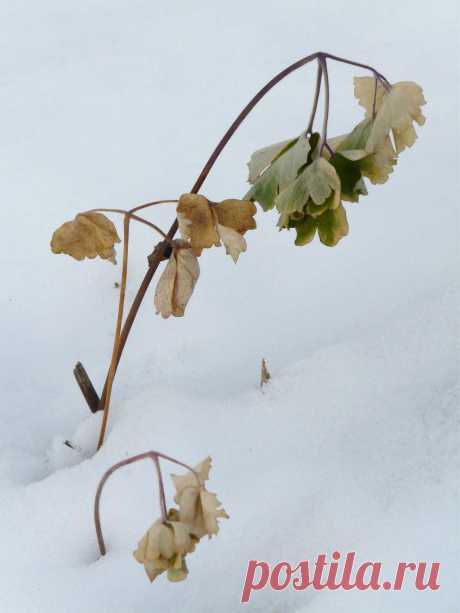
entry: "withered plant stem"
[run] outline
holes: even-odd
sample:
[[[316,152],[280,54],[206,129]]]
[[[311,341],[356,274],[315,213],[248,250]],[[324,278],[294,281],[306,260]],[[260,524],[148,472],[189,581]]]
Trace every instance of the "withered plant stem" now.
[[[276,75],[258,91],[242,110],[224,134],[207,161],[189,193],[198,193],[215,163],[226,145],[245,119],[254,108],[271,89],[293,72],[301,68],[314,60],[319,60],[324,78],[328,96],[328,83],[327,74],[323,74],[327,69],[325,61],[327,58],[371,71],[382,83],[388,91],[391,87],[387,79],[371,66],[353,61],[324,52],[315,52],[291,64]],[[101,407],[108,406],[106,398],[110,393],[116,371],[129,334],[145,294],[159,265],[166,255],[171,242],[178,229],[177,217],[167,233],[164,240],[157,247],[149,260],[149,266],[138,289],[125,320],[116,343],[116,352],[113,354],[101,397]],[[145,204],[132,209],[130,213],[164,202],[176,202],[173,200],[163,200]],[[99,440],[102,445],[103,435]],[[328,143],[324,142],[323,147]]]

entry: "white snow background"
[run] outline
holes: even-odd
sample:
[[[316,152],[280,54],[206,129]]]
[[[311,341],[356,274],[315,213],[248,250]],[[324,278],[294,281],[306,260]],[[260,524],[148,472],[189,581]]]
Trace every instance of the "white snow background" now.
[[[2,0],[1,6],[1,254],[0,613],[136,613],[151,612],[224,613],[238,611],[247,560],[312,560],[320,553],[356,551],[358,560],[383,561],[390,576],[397,561],[440,561],[440,590],[418,593],[410,582],[401,592],[264,591],[255,593],[245,609],[267,613],[458,613],[459,505],[458,318],[459,217],[458,10],[454,1],[376,3],[357,1],[212,2],[85,0],[78,2]],[[316,243],[300,249],[293,245],[294,234],[276,231],[276,216],[258,211],[258,231],[248,233],[248,251],[235,266],[223,249],[208,250],[201,259],[201,276],[184,318],[164,321],[154,314],[152,284],[130,336],[115,383],[108,436],[102,451],[93,456],[99,418],[91,415],[73,379],[72,368],[81,359],[100,391],[110,356],[120,268],[100,260],[80,262],[49,252],[51,231],[79,211],[97,207],[127,208],[156,198],[173,198],[189,190],[216,143],[243,105],[270,78],[288,64],[319,49],[375,65],[390,81],[413,80],[425,87],[427,121],[415,146],[403,153],[387,185],[369,187],[370,195],[348,209],[351,233],[333,250]],[[216,491],[230,515],[216,538],[201,543],[188,559],[190,574],[185,583],[171,584],[162,576],[151,585],[131,551],[159,513],[154,472],[149,461],[123,469],[109,480],[102,501],[102,519],[109,552],[100,560],[92,520],[92,504],[98,480],[112,462],[154,448],[193,464],[210,454],[214,458],[209,490]],[[201,191],[214,200],[245,195],[248,157],[256,148],[299,134],[309,115],[315,76],[314,64],[291,75],[265,98],[232,139]],[[352,77],[366,72],[331,62],[330,136],[349,130],[364,115],[353,96]],[[148,228],[132,225],[128,298],[133,298],[156,238]],[[261,358],[266,357],[273,378],[263,394],[257,386]],[[173,208],[152,209],[148,216],[167,229],[174,216]],[[79,452],[62,445],[66,438],[81,448]],[[163,463],[166,476],[176,468]]]

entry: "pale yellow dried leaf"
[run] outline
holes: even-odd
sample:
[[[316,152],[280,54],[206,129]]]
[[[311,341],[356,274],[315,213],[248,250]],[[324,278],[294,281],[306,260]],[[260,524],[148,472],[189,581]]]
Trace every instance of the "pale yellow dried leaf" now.
[[[194,472],[189,471],[183,475],[177,475],[171,474],[171,478],[173,482],[177,494],[179,494],[186,488],[192,486],[198,486],[200,485],[209,479],[209,474],[212,464],[212,458],[208,456],[194,467],[195,474]],[[198,480],[196,475],[195,475],[196,472],[198,476]],[[177,497],[175,499],[177,503]]]
[[[392,129],[395,143],[396,153],[402,152],[405,148],[413,145],[417,137],[413,124],[414,120],[418,125],[423,125],[425,120],[420,107],[427,103],[424,98],[422,88],[414,82],[399,82],[392,85],[391,90],[387,92],[379,80],[378,82],[375,108],[376,114],[366,147],[367,152],[373,152],[384,143],[385,139]],[[355,95],[358,99],[360,104],[366,109],[366,117],[372,118],[373,101],[375,82],[372,77],[355,77]]]
[[[78,260],[82,260],[87,257],[92,259],[99,256],[115,263],[115,255],[114,244],[120,242],[115,226],[105,215],[95,212],[77,214],[74,220],[65,223],[58,228],[53,234],[51,241],[51,249],[53,253],[64,253]]]
[[[204,524],[204,530],[210,537],[218,533],[219,528],[217,520],[219,518],[224,518],[228,519],[229,517],[223,508],[221,508],[221,504],[215,493],[211,493],[204,489],[200,490],[200,500]]]
[[[247,248],[247,243],[243,236],[236,231],[231,228],[218,224],[217,225],[217,229],[220,237],[226,249],[226,253],[231,256],[234,262],[237,263],[240,253],[245,252]]]
[[[184,315],[186,306],[192,294],[200,273],[198,260],[196,256],[192,251],[187,241],[181,240],[177,240],[172,244],[174,245],[168,262],[159,280],[155,291],[154,302],[157,314],[159,313],[163,318],[167,318],[171,316],[180,317]]]
[[[228,518],[228,516],[218,500],[216,494],[207,491],[203,484],[208,478],[211,465],[211,458],[208,457],[199,464],[195,469],[198,474],[201,484],[199,484],[196,475],[190,471],[184,475],[179,476],[171,475],[176,491],[175,500],[179,507],[179,513],[180,521],[188,525],[192,525],[200,536],[217,534],[218,528],[217,520],[220,518]]]
[[[165,523],[158,519],[149,529],[139,543],[137,548],[133,553],[134,558],[143,565],[151,582],[164,571],[168,570],[168,579],[175,581],[185,578],[186,574],[173,572],[171,577],[169,571],[184,571],[184,555],[193,552],[199,539],[199,531],[195,528],[176,521],[169,521]]]

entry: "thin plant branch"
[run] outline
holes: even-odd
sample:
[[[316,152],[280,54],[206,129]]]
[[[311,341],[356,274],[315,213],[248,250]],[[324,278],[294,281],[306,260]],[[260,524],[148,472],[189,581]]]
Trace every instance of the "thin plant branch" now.
[[[371,71],[382,83],[387,90],[391,90],[391,84],[385,77],[385,76],[369,65],[357,62],[351,60],[327,53],[320,53],[320,55],[333,60],[350,65],[355,66]]]
[[[176,199],[168,199],[166,200],[159,200],[139,205],[133,208],[129,211],[131,214],[143,209],[158,205],[159,204],[165,204],[176,203],[179,201]]]
[[[320,156],[327,142],[327,131],[329,115],[330,99],[329,77],[328,74],[327,61],[326,57],[320,57],[319,61],[320,61],[321,66],[324,79],[324,106],[323,121],[321,139],[321,143],[319,149],[319,154]]]
[[[372,114],[372,120],[374,120],[376,115],[376,107],[377,95],[378,83],[378,79],[376,75],[374,75],[374,90],[373,95]]]
[[[314,121],[316,115],[321,87],[322,75],[322,68],[320,60],[318,60],[318,64],[316,82],[313,104],[308,124],[306,131],[306,135],[311,134],[313,129]]]
[[[89,213],[94,212],[107,212],[123,214],[123,215],[128,216],[137,221],[152,228],[164,238],[167,239],[165,232],[157,226],[151,222],[147,220],[142,217],[136,215],[131,211],[121,209],[109,208],[95,208],[85,212]]]
[[[100,503],[103,489],[108,479],[114,472],[123,467],[145,459],[151,459],[154,463],[156,467],[159,487],[160,510],[163,522],[167,522],[167,511],[163,479],[159,462],[159,458],[163,458],[181,466],[189,470],[196,476],[199,486],[203,486],[201,480],[195,469],[186,464],[171,457],[156,451],[149,451],[125,459],[115,464],[106,471],[102,477],[98,485],[95,498],[93,511],[96,535],[100,553],[102,556],[106,555],[106,548],[103,536],[100,515]]]
[[[103,402],[103,414],[97,448],[98,451],[103,443],[107,426],[111,394],[116,368],[118,351],[120,340],[120,335],[122,326],[128,267],[129,239],[129,232],[130,216],[129,214],[124,217],[123,257],[122,270],[118,307],[118,311],[115,330],[112,354],[107,381],[106,393]]]

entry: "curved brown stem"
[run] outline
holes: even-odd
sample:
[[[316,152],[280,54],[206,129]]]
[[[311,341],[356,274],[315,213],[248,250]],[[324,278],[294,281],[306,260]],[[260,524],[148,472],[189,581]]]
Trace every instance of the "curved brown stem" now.
[[[312,133],[315,118],[317,110],[320,92],[321,88],[322,74],[322,67],[321,62],[322,61],[318,60],[317,76],[316,81],[315,91],[313,104],[308,124],[305,134],[308,135]]]
[[[106,386],[106,392],[103,401],[103,415],[97,448],[99,450],[103,443],[107,425],[110,401],[112,387],[118,362],[117,360],[123,316],[126,287],[128,263],[129,241],[129,231],[130,215],[126,215],[124,219],[123,261],[122,268],[122,275],[121,279],[117,318],[115,330],[111,361],[108,374]]]
[[[161,516],[163,522],[167,522],[167,510],[164,487],[159,458],[163,458],[186,468],[196,475],[200,487],[202,484],[198,474],[192,467],[171,457],[156,451],[149,451],[131,457],[116,463],[105,472],[98,485],[94,503],[94,520],[97,540],[100,552],[102,556],[106,555],[106,548],[103,536],[100,515],[100,502],[104,486],[111,475],[117,470],[123,467],[144,459],[152,459],[156,467],[159,487],[160,507]]]
[[[319,149],[319,154],[321,155],[327,141],[327,131],[329,115],[330,99],[329,77],[328,74],[327,62],[326,57],[321,56],[319,60],[321,67],[324,79],[325,90],[324,97],[324,103],[323,124],[322,128],[321,141]]]

